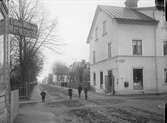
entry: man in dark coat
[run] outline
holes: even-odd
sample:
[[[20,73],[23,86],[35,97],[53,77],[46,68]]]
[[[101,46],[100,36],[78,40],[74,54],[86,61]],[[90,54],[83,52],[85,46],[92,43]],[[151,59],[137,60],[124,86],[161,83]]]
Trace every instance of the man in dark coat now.
[[[40,96],[41,94],[42,100],[42,102],[45,102],[46,92],[45,91],[41,91]]]
[[[79,84],[78,88],[78,92],[79,98],[80,98],[82,90],[82,88]]]

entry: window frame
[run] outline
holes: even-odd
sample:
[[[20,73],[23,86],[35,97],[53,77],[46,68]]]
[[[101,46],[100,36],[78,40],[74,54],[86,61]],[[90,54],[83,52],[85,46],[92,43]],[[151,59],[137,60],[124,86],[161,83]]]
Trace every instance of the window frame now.
[[[166,56],[167,56],[167,40],[163,41],[163,55]],[[165,53],[165,48],[166,48],[166,52]],[[166,47],[165,46],[166,43]]]
[[[96,72],[93,72],[93,85],[96,86]]]
[[[108,58],[111,58],[112,56],[111,49],[112,47],[112,43],[110,42],[108,42]]]
[[[105,19],[103,22],[103,32],[102,36],[105,36],[107,33],[107,27],[106,29],[107,26],[106,25],[107,21]]]
[[[144,85],[143,81],[144,77],[143,73],[144,69],[139,67],[140,68],[135,68],[137,67],[133,68],[133,76],[132,74],[133,80],[133,89],[136,90],[143,90],[144,86]],[[135,72],[139,71],[143,74],[140,76],[143,78],[137,79],[139,78],[135,78],[135,74],[137,75],[137,73],[135,73]],[[139,80],[141,80],[141,84],[140,81]],[[135,70],[136,70],[137,71],[135,71]],[[141,70],[142,71],[140,71],[140,70]],[[138,75],[139,75],[140,74],[138,74]],[[136,80],[136,81],[135,82],[135,80]]]
[[[98,27],[96,27],[95,32],[95,41],[99,40],[98,39]]]
[[[136,40],[132,40],[132,52],[133,56],[142,56],[143,52],[142,45],[142,40],[140,39],[134,39]],[[136,48],[136,51],[134,52],[135,49],[134,48]],[[139,44],[140,42],[140,46]],[[134,44],[135,44],[135,45],[134,46]],[[137,47],[135,47],[135,46],[136,46]]]
[[[103,79],[103,71],[100,71],[100,87],[102,90],[103,86],[103,82],[104,84]]]
[[[164,68],[164,83],[167,84],[167,68]]]
[[[96,51],[94,49],[93,54],[93,64],[97,63],[96,62]]]

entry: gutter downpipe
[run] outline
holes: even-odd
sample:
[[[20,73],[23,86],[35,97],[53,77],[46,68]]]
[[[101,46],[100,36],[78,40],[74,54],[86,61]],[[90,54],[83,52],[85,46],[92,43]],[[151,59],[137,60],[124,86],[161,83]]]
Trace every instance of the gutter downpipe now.
[[[156,87],[156,94],[159,94],[158,81],[158,71],[157,58],[157,30],[156,32],[157,27],[155,25],[154,27],[154,59],[155,69],[155,73]],[[153,10],[153,17],[155,20],[155,10]]]

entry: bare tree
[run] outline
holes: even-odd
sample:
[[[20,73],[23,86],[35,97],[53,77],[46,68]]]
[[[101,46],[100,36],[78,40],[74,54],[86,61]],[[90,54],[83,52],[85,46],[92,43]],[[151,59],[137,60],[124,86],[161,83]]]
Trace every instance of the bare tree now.
[[[38,0],[13,0],[12,2],[11,0],[9,4],[10,8],[9,13],[10,17],[14,18],[21,22],[26,22],[33,23],[37,24],[38,28],[37,36],[35,38],[29,37],[24,36],[26,35],[14,35],[10,37],[11,41],[11,46],[10,50],[11,56],[11,73],[14,72],[18,71],[18,75],[22,82],[24,83],[30,80],[29,72],[30,73],[35,72],[34,70],[38,71],[35,75],[41,71],[38,69],[41,69],[42,59],[40,55],[40,49],[49,49],[57,53],[60,53],[58,49],[62,44],[63,43],[57,40],[57,36],[55,31],[56,25],[56,21],[48,22],[44,16],[39,12]],[[31,66],[36,63],[33,68]],[[38,62],[39,63],[41,64],[39,66]]]

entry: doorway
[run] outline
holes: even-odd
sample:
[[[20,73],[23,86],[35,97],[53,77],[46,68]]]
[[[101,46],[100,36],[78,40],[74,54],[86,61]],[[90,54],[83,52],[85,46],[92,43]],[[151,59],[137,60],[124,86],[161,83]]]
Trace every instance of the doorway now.
[[[135,86],[133,86],[135,90],[142,90],[143,88],[143,69],[140,69],[137,68],[133,69],[133,85]]]
[[[105,83],[106,87],[106,92],[108,93],[112,93],[113,96],[115,94],[114,85],[114,78],[112,70],[109,70],[108,73],[109,74],[105,77],[106,81],[106,85]]]

